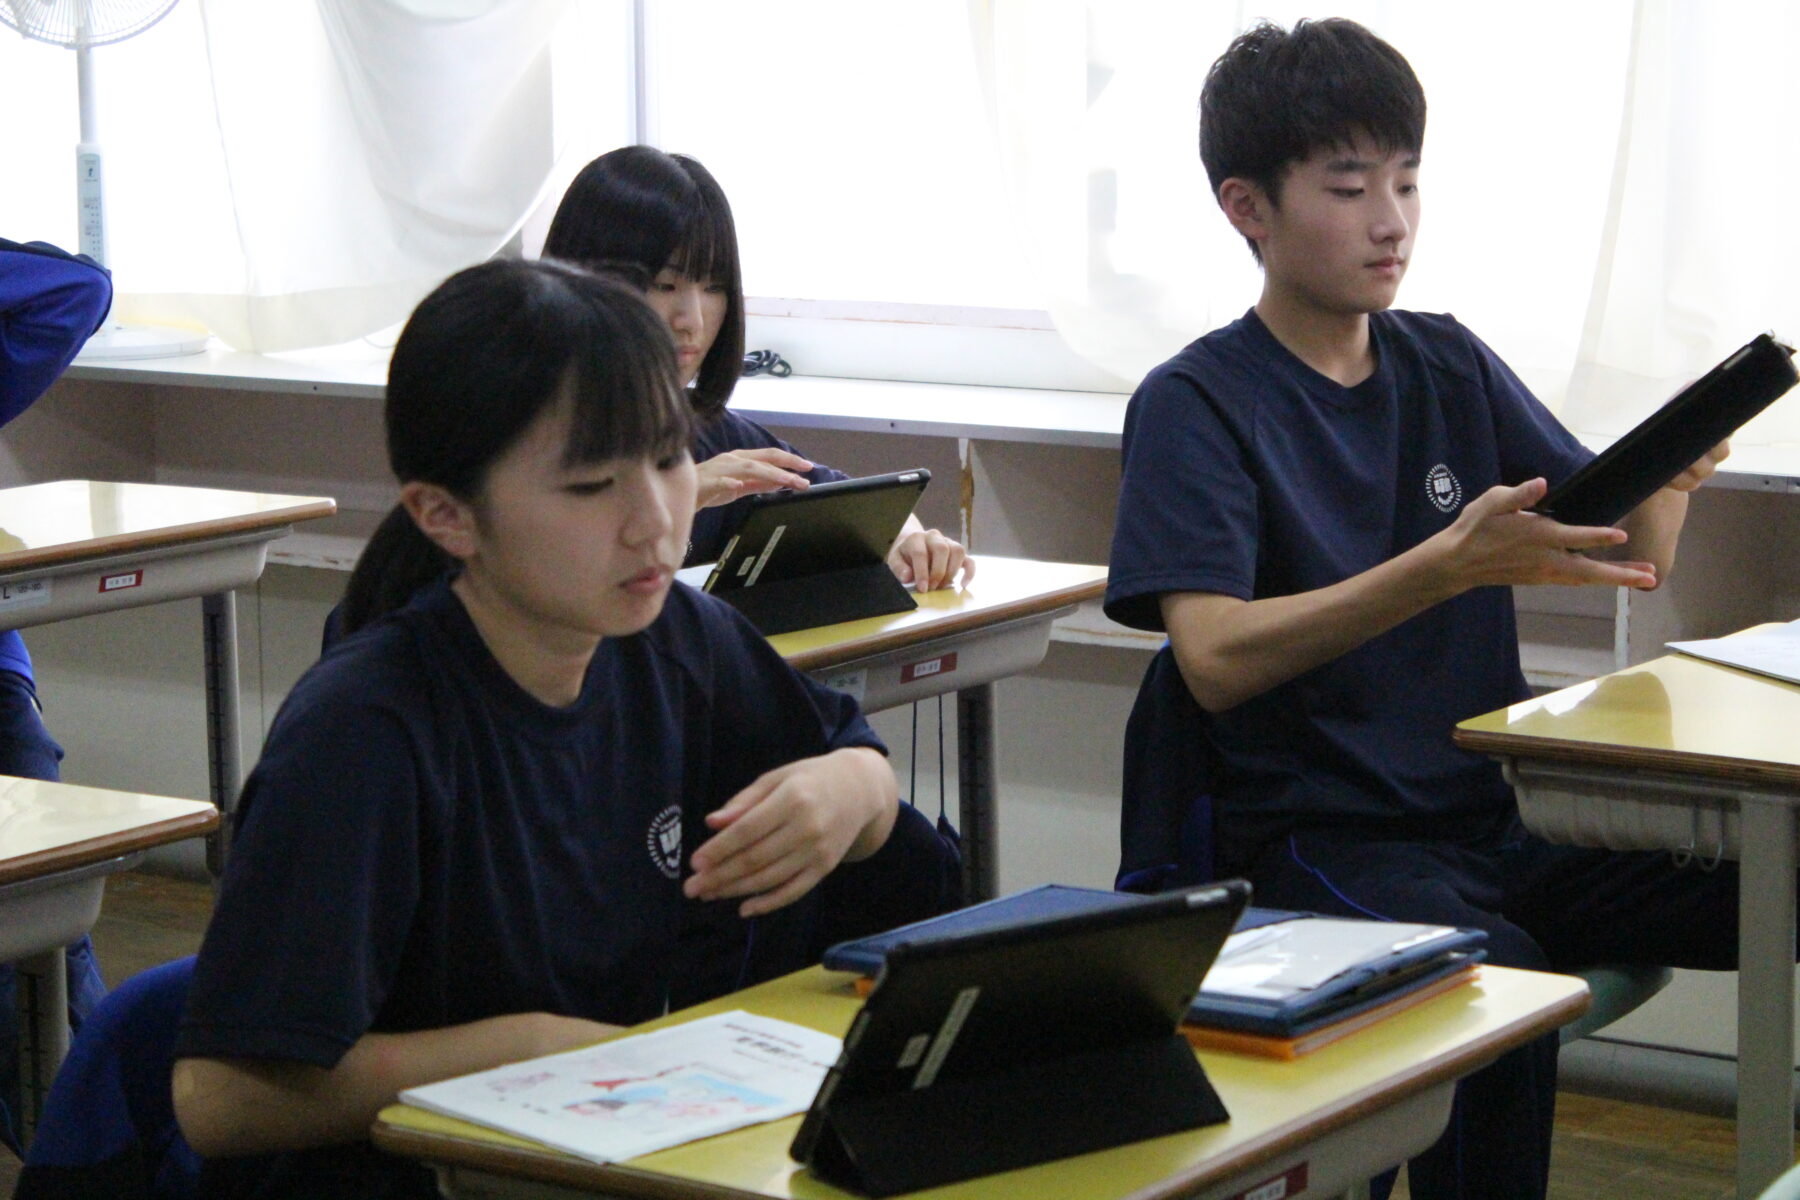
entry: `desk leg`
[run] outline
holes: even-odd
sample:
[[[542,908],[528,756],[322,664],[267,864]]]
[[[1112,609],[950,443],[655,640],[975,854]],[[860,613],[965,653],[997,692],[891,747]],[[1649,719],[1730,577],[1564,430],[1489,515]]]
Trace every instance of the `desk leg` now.
[[[206,678],[206,704],[210,798],[223,816],[218,831],[207,838],[207,864],[215,879],[222,873],[226,849],[231,833],[230,818],[235,809],[242,778],[240,735],[239,671],[235,593],[228,591],[202,597],[203,636]]]
[[[965,903],[974,903],[997,896],[997,822],[994,802],[996,787],[994,736],[993,685],[983,684],[957,692],[959,779],[959,820],[961,824]]]
[[[1738,986],[1738,1194],[1754,1197],[1794,1162],[1793,1118],[1795,1043],[1793,1028],[1795,1008],[1794,968],[1796,941],[1796,822],[1794,808],[1745,797],[1741,805],[1743,853],[1740,881],[1740,962]]]
[[[68,1052],[70,1041],[66,968],[63,949],[59,947],[21,960],[19,964],[21,980],[29,989],[34,1003],[31,1011],[32,1049],[30,1069],[21,1089],[27,1107],[29,1127],[34,1130],[42,1113],[43,1103],[58,1068]]]

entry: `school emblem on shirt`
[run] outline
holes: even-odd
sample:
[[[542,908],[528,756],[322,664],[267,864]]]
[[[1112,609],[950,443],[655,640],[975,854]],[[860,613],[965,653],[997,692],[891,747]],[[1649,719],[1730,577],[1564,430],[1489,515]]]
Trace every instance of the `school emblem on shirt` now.
[[[646,842],[650,858],[662,874],[671,879],[678,879],[680,872],[682,841],[681,812],[678,806],[671,805],[658,813],[649,825]]]
[[[1462,502],[1462,488],[1459,481],[1446,465],[1440,463],[1429,470],[1426,479],[1426,491],[1431,503],[1440,511],[1447,514],[1456,510]]]

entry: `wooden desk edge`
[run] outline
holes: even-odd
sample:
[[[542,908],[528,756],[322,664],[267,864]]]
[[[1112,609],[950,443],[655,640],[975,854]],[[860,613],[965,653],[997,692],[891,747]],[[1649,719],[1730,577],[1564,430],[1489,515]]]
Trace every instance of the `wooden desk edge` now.
[[[477,1143],[447,1135],[390,1125],[379,1117],[371,1129],[371,1141],[378,1149],[432,1166],[447,1166],[477,1170],[539,1184],[558,1185],[579,1191],[593,1191],[596,1171],[605,1170],[609,1186],[629,1180],[632,1200],[744,1200],[745,1191],[703,1181],[644,1171],[619,1162],[603,1164],[551,1150],[496,1143]]]
[[[0,556],[0,574],[64,564],[70,562],[240,534],[334,515],[337,510],[335,501],[328,498],[307,498],[302,503],[230,517],[171,526],[141,533],[106,535],[82,541],[19,551]]]
[[[1702,777],[1750,785],[1775,785],[1787,788],[1800,787],[1800,766],[1656,748],[1469,729],[1458,726],[1452,733],[1458,747],[1497,758],[1539,760],[1584,765],[1616,767]]]
[[[938,640],[971,631],[989,629],[1000,624],[1042,616],[1102,596],[1107,580],[1101,578],[1047,592],[1010,604],[958,613],[935,620],[916,623],[856,640],[807,649],[785,657],[796,670],[807,671],[888,653],[925,642]]]
[[[1436,1086],[1460,1079],[1488,1064],[1510,1050],[1556,1030],[1584,1015],[1591,1005],[1591,993],[1583,986],[1556,1002],[1494,1030],[1480,1040],[1462,1046],[1439,1058],[1412,1066],[1381,1087],[1347,1095],[1303,1124],[1293,1123],[1239,1145],[1190,1172],[1132,1194],[1124,1200],[1182,1200],[1198,1190],[1226,1180],[1260,1162],[1266,1162],[1348,1126],[1369,1113],[1393,1105]]]
[[[1245,1142],[1191,1170],[1129,1195],[1123,1200],[1177,1200],[1351,1124],[1372,1111],[1388,1107],[1428,1089],[1463,1077],[1511,1050],[1583,1016],[1592,1002],[1585,985],[1556,1001],[1493,1030],[1485,1036],[1426,1063],[1414,1065],[1378,1088],[1347,1095],[1329,1108]],[[379,1115],[371,1130],[371,1140],[379,1149],[432,1164],[466,1168],[589,1191],[596,1186],[595,1171],[606,1170],[611,1186],[629,1181],[630,1196],[651,1200],[699,1196],[715,1200],[744,1200],[744,1190],[634,1168],[624,1163],[600,1164],[556,1151],[512,1143],[478,1142],[451,1135],[390,1125]]]
[[[103,861],[168,843],[206,835],[218,828],[220,818],[216,809],[207,807],[119,833],[105,835],[48,850],[9,859],[0,866],[0,886],[25,881]]]

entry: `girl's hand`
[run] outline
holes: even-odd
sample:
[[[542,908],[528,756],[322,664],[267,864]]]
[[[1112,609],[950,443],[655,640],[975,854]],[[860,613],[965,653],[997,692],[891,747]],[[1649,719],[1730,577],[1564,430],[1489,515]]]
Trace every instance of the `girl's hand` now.
[[[778,909],[802,897],[842,861],[864,859],[885,844],[897,811],[897,783],[885,757],[873,749],[858,746],[791,763],[765,773],[705,820],[716,833],[692,854],[693,873],[683,886],[687,897],[704,900],[749,897],[739,908],[740,916],[751,917]]]
[[[769,447],[725,452],[695,465],[698,482],[696,509],[726,504],[743,496],[785,489],[806,490],[811,481],[798,472],[810,471],[814,464],[799,456],[777,448]]]
[[[972,580],[975,572],[975,562],[962,545],[934,529],[918,528],[903,532],[889,552],[888,562],[895,575],[902,583],[919,591],[929,591],[954,584],[960,569],[964,583]]]

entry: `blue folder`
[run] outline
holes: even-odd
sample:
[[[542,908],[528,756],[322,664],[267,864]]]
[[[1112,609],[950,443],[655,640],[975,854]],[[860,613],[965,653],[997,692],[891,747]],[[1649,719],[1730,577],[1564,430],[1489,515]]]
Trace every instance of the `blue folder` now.
[[[1187,1016],[1193,1023],[1278,1037],[1294,1037],[1354,1015],[1467,967],[1484,956],[1485,931],[1451,928],[1441,935],[1409,946],[1385,947],[1322,984],[1280,999],[1209,993],[1203,986]],[[1144,902],[1142,895],[1062,885],[1044,885],[875,935],[834,945],[822,957],[826,968],[875,975],[890,948],[905,943],[1033,923],[1067,914]],[[1278,909],[1247,908],[1236,926],[1236,932],[1288,921],[1338,920]]]

